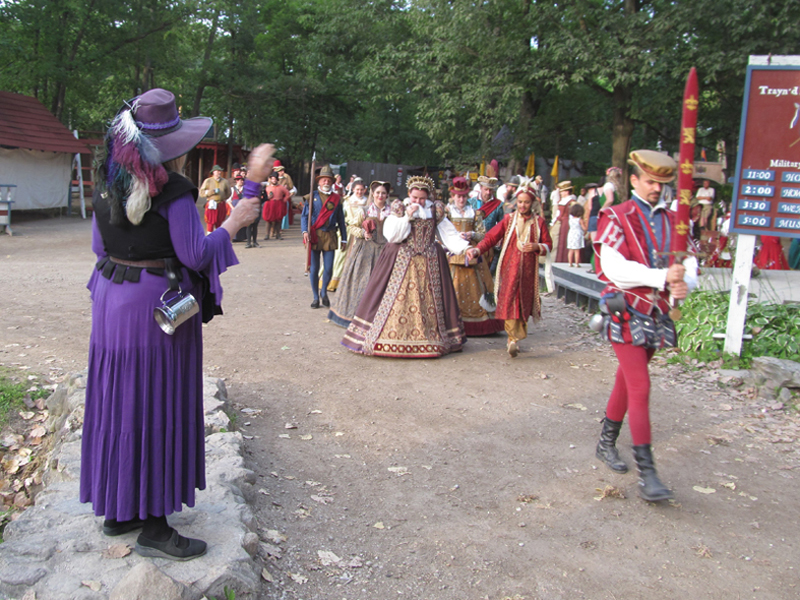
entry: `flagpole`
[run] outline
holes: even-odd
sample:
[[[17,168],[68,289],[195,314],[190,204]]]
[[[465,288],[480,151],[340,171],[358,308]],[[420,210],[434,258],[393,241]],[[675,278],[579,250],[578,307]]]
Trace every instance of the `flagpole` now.
[[[698,106],[698,83],[696,69],[692,67],[686,81],[683,102],[679,164],[678,189],[678,206],[676,224],[677,235],[673,238],[671,251],[676,252],[686,252],[688,244],[690,226],[689,221],[693,186],[694,160]]]
[[[677,265],[681,263],[687,252],[690,227],[690,213],[693,188],[694,162],[698,108],[699,90],[696,69],[692,67],[686,81],[683,100],[680,142],[678,186],[678,206],[675,229],[676,234],[673,238],[671,252]],[[678,302],[670,297],[670,303],[674,306],[670,311],[670,317],[674,320],[680,320],[681,312],[677,306]]]

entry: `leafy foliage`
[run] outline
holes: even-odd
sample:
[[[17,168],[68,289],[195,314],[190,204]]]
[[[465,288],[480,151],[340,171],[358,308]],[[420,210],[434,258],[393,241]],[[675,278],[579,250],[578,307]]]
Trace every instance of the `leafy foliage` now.
[[[748,314],[744,332],[752,334],[753,340],[744,342],[739,364],[745,368],[749,366],[753,358],[759,356],[767,356],[800,361],[800,311],[795,305],[765,304],[752,301],[748,303]],[[713,333],[725,333],[730,294],[710,291],[699,291],[690,295],[681,308],[683,315],[676,325],[679,335],[679,348],[691,358],[708,361],[720,358],[722,341],[713,339]]]
[[[8,0],[0,3],[0,89],[35,95],[70,128],[101,131],[123,101],[155,86],[174,90],[185,116],[203,114],[215,118],[217,139],[252,145],[263,140],[274,142],[289,169],[316,151],[326,161],[358,160],[426,164],[471,164],[487,155],[522,164],[529,153],[585,161],[588,173],[601,171],[611,162],[622,162],[629,145],[677,149],[681,96],[687,68],[696,64],[702,82],[698,147],[714,148],[721,138],[730,154],[735,152],[747,56],[751,54],[792,54],[800,44],[800,3],[788,0],[754,3],[748,0],[578,0],[554,3],[535,0],[255,0]]]

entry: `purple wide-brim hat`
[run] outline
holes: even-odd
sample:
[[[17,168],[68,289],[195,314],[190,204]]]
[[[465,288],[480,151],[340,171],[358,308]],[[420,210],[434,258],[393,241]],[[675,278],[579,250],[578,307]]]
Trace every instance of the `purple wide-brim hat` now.
[[[182,120],[179,115],[174,95],[165,89],[154,88],[140,95],[134,102],[132,115],[139,129],[149,137],[154,145],[160,152],[162,163],[186,154],[200,142],[214,123],[210,117],[198,117]]]

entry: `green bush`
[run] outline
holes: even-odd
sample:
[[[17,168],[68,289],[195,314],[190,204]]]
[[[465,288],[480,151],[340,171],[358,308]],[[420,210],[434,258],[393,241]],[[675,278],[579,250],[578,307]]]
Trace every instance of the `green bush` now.
[[[756,356],[768,356],[800,361],[800,310],[794,305],[768,304],[749,302],[745,332],[753,336],[752,341],[744,341],[739,362],[740,367],[748,368]],[[729,303],[729,292],[698,291],[690,295],[682,307],[682,319],[675,324],[679,335],[679,346],[686,356],[707,362],[721,357],[724,340],[713,339],[713,333],[725,333]]]
[[[571,181],[574,187],[573,192],[577,197],[580,194],[581,188],[585,186],[590,183],[598,183],[602,180],[603,176],[601,173],[600,175],[584,176],[574,177]]]

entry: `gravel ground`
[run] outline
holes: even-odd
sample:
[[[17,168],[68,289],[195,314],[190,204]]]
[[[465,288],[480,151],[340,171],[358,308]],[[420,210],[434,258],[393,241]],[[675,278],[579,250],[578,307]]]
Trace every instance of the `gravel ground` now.
[[[205,328],[205,372],[225,379],[237,412],[236,427],[245,434],[247,461],[259,478],[249,498],[271,549],[263,558],[266,578],[259,598],[334,600],[436,599],[441,600],[500,600],[706,598],[795,599],[798,594],[798,416],[778,402],[764,400],[710,366],[680,367],[655,358],[651,404],[655,452],[660,475],[676,492],[675,502],[651,506],[636,497],[636,475],[615,475],[594,459],[594,447],[617,362],[608,347],[586,328],[587,315],[550,297],[543,298],[544,321],[533,327],[517,360],[506,356],[504,335],[470,339],[462,353],[434,360],[387,360],[352,355],[338,344],[344,331],[326,320],[324,310],[313,310],[297,225],[280,241],[267,241],[258,250],[236,245],[241,264],[224,275],[226,313]],[[0,364],[44,375],[52,380],[86,367],[91,305],[85,285],[93,265],[88,220],[21,216],[12,237],[0,236],[0,282],[5,303],[0,331]],[[619,442],[632,468],[627,427]]]

